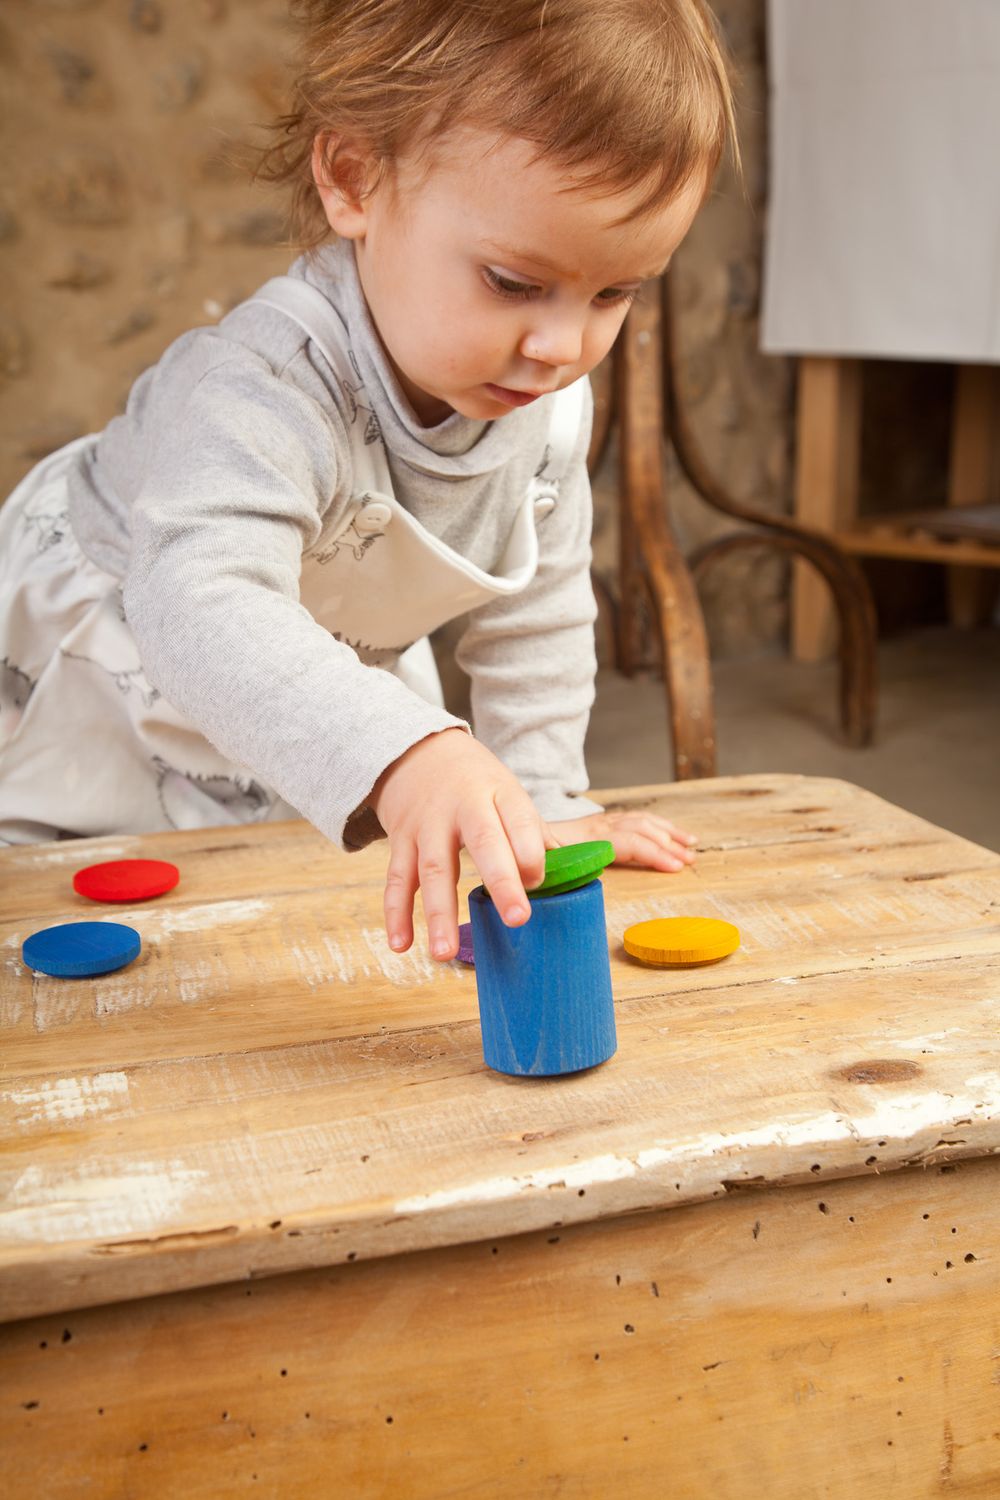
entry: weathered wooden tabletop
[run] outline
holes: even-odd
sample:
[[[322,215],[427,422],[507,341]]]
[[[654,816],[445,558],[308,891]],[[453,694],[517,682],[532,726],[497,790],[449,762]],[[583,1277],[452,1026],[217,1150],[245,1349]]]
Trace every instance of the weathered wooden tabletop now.
[[[0,853],[0,1315],[9,1318],[708,1199],[741,1185],[823,1180],[1000,1151],[1000,857],[841,781],[770,774],[606,793],[614,805],[654,806],[701,836],[698,865],[678,877],[611,869],[604,880],[619,1038],[618,1054],[598,1070],[558,1080],[513,1079],[490,1072],[482,1061],[473,972],[431,962],[421,939],[409,955],[391,954],[380,926],[385,844],[345,857],[302,822],[51,845]],[[141,958],[119,973],[88,981],[33,976],[20,964],[21,941],[40,926],[103,916],[135,925],[144,940]],[[720,965],[673,971],[645,968],[624,955],[620,937],[629,923],[660,914],[707,914],[737,923],[743,947]],[[142,906],[99,907],[72,893],[72,871],[98,859],[136,856],[174,859],[182,873],[175,891]]]

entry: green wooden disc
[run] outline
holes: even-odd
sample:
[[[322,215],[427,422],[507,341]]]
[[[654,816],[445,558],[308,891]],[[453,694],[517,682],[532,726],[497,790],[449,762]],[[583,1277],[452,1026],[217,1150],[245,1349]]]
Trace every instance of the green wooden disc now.
[[[546,851],[546,872],[542,883],[526,893],[531,897],[540,897],[556,895],[582,886],[595,879],[615,858],[614,846],[608,841],[603,840],[580,843]]]

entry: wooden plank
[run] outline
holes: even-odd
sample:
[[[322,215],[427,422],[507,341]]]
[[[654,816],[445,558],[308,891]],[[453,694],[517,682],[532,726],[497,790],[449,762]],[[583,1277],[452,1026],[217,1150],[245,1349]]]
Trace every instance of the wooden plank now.
[[[747,1180],[782,1182],[889,1170],[935,1154],[985,1154],[1000,1145],[1000,1077],[993,1066],[1000,972],[1000,858],[838,780],[757,775],[607,794],[610,805],[655,806],[703,835],[699,865],[678,878],[614,869],[605,880],[620,1052],[605,1068],[548,1083],[492,1075],[482,1061],[472,974],[386,949],[379,921],[385,846],[345,858],[303,823],[39,847],[0,854],[6,889],[21,909],[0,930],[7,961],[0,988],[4,1040],[0,1116],[0,1290],[4,1317],[387,1254],[705,1199]],[[130,915],[146,942],[142,961],[118,975],[76,982],[31,978],[16,957],[32,928],[81,912],[65,894],[77,860],[141,852],[172,858],[183,870],[177,890]],[[744,936],[740,953],[703,971],[654,971],[629,960],[620,947],[625,926],[656,914],[713,915],[735,922]]]
[[[840,1182],[731,1193],[718,1202],[195,1292],[18,1323],[0,1331],[0,1449],[9,1500],[69,1500],[85,1492],[99,1500],[338,1494],[362,1500],[573,1496],[577,1500],[759,1500],[924,1500],[936,1495],[982,1500],[1000,1493],[996,1400],[1000,1318],[1000,1163],[984,1160]]]
[[[978,541],[991,548],[1000,548],[1000,504],[977,505],[971,503],[967,506],[906,512],[896,516],[868,516],[861,525],[883,529],[891,529],[895,526],[905,527],[908,531],[919,531],[947,541],[955,539]]]
[[[995,365],[962,365],[957,368],[949,475],[948,504],[954,507],[987,504],[1000,498],[1000,373]],[[953,623],[967,628],[987,622],[996,593],[995,580],[985,572],[951,568],[948,579],[950,612]]]
[[[802,357],[798,362],[795,487],[795,519],[826,534],[847,527],[857,515],[860,463],[861,405],[862,376],[860,360],[825,357]],[[830,655],[835,645],[834,612],[827,587],[807,563],[796,561],[793,571],[792,620],[792,651],[797,660],[814,661]]]
[[[885,557],[893,559],[947,564],[957,571],[970,568],[983,569],[1000,569],[1000,548],[962,539],[946,540],[934,536],[929,532],[906,532],[881,526],[865,526],[834,533],[833,538],[844,550],[856,555]]]

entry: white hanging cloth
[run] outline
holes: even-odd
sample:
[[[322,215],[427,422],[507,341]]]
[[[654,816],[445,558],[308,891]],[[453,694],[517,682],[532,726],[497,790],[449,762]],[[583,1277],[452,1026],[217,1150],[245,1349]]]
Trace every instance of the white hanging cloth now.
[[[898,357],[973,363],[1000,362],[1000,0],[768,0],[771,176],[766,236],[761,347],[767,352]]]

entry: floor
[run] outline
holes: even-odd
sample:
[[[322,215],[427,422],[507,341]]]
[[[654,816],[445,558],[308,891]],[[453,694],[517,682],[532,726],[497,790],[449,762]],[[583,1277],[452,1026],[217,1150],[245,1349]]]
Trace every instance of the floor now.
[[[845,779],[1000,853],[1000,628],[960,631],[943,628],[924,629],[881,642],[879,720],[875,745],[865,750],[852,750],[842,740],[837,713],[837,672],[835,664],[805,665],[779,655],[714,663],[719,775],[782,770]],[[663,682],[649,675],[629,681],[612,671],[602,671],[587,744],[588,767],[594,788],[636,785],[672,780]]]

